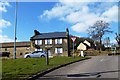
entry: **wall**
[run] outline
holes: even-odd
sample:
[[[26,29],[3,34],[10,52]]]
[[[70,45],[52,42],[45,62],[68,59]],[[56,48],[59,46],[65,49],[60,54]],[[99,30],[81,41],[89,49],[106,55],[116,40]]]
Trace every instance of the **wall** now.
[[[55,44],[55,39],[52,39],[52,44],[46,45],[45,43],[45,39],[43,40],[42,45],[39,45],[40,49],[43,49],[45,51],[48,49],[50,49],[52,56],[58,56],[58,54],[55,53],[55,48],[58,47],[63,48],[63,53],[59,55],[61,56],[68,56],[68,52],[67,43],[67,39],[65,38],[62,39],[62,44]],[[34,41],[30,42],[32,43],[32,47],[35,49],[34,45]]]

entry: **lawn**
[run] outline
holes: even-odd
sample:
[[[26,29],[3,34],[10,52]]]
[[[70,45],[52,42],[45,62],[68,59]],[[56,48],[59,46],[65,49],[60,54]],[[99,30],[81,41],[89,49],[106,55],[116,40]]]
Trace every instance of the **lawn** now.
[[[25,79],[32,75],[37,73],[40,72],[44,71],[50,68],[52,68],[59,65],[74,61],[79,60],[84,58],[80,57],[74,57],[76,58],[70,57],[55,57],[50,59],[49,60],[49,65],[46,65],[45,58],[27,58],[29,59],[20,58],[15,60],[11,59],[2,59],[2,78],[8,80],[9,78],[9,80],[15,79],[19,80],[17,79]]]

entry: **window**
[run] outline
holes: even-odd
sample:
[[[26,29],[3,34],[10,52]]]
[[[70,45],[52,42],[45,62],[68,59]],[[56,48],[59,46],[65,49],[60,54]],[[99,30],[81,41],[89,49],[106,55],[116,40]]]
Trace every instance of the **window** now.
[[[35,49],[35,51],[42,51],[42,49]]]
[[[62,39],[55,39],[55,44],[62,44]]]
[[[55,53],[60,54],[58,53],[63,53],[63,48],[55,48]]]
[[[52,44],[52,39],[46,39],[45,42],[45,44]]]
[[[42,45],[42,40],[35,40],[35,44],[38,45]]]

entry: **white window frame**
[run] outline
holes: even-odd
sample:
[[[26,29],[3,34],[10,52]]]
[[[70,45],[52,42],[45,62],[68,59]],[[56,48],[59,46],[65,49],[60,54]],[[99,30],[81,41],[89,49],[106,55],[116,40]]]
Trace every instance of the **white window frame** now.
[[[45,42],[45,44],[52,44],[52,39],[46,39]]]
[[[56,54],[60,54],[63,53],[63,48],[55,48],[55,52]],[[61,51],[58,51],[59,50]]]
[[[42,40],[35,40],[35,44],[38,45],[42,45]]]
[[[44,49],[35,49],[35,51],[42,51]]]
[[[55,39],[55,44],[62,44],[62,39]]]

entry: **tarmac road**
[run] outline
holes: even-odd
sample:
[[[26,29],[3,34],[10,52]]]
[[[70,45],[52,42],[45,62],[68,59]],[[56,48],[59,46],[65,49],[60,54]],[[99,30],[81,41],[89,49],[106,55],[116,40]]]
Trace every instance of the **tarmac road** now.
[[[41,79],[49,79],[49,80],[57,78],[57,79],[60,78],[64,78],[64,80],[72,78],[72,79],[77,78],[77,79],[80,78],[116,78],[120,77],[118,73],[120,72],[120,70],[118,68],[118,56],[96,56],[92,57],[93,58],[87,60],[74,63],[58,69],[51,72],[47,74],[42,77],[38,78]]]

